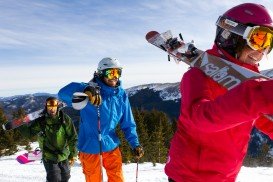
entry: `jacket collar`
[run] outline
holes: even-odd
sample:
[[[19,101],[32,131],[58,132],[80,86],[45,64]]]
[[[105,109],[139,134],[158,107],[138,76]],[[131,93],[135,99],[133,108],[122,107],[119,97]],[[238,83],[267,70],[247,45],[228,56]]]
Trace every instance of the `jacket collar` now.
[[[107,85],[98,78],[96,78],[96,83],[100,86],[101,94],[106,95],[112,96],[120,94],[122,91],[123,90],[121,86],[121,82],[119,79],[118,84],[118,86],[116,87],[111,87]]]

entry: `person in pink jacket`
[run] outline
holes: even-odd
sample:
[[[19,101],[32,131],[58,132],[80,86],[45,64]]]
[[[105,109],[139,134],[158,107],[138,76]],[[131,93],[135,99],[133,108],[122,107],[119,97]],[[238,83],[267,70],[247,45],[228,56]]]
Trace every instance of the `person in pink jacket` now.
[[[169,178],[169,181],[182,182],[234,182],[239,172],[246,154],[251,132],[254,126],[261,131],[273,139],[273,122],[267,119],[263,114],[273,114],[273,80],[249,80],[228,91],[197,68],[192,68],[183,75],[180,87],[182,97],[180,114],[177,129],[172,139],[167,162],[165,168],[165,172]],[[262,5],[250,3],[245,3],[234,7],[227,11],[218,19],[215,43],[212,49],[206,51],[207,53],[227,60],[252,70],[258,73],[258,62],[265,56],[270,53],[272,48],[273,30],[273,22],[268,11]],[[223,22],[236,29],[238,25],[240,29],[237,33],[231,32],[223,27]],[[247,37],[240,33],[241,30],[245,33],[250,30],[249,36]]]

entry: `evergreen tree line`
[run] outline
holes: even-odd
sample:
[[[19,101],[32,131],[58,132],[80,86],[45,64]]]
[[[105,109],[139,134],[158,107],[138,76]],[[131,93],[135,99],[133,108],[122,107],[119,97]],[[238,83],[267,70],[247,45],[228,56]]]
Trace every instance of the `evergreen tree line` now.
[[[174,121],[170,121],[165,113],[158,111],[154,110],[150,111],[135,109],[133,111],[137,127],[137,132],[139,136],[139,140],[145,151],[145,155],[140,162],[165,163],[169,146],[169,142],[174,132],[175,128]],[[0,156],[11,155],[18,151],[17,146],[20,145],[26,146],[26,150],[30,150],[30,142],[36,141],[36,137],[29,139],[23,137],[17,129],[6,131],[5,132],[1,126],[0,131]],[[120,138],[121,142],[120,146],[123,158],[123,162],[128,163],[135,162],[134,156],[131,149],[122,132],[118,126],[117,133]],[[26,113],[21,107],[18,111],[13,113],[13,118],[18,118],[23,117]],[[2,108],[0,108],[0,125],[6,123],[7,121]]]
[[[15,129],[15,130],[4,131],[2,127],[3,124],[7,122],[7,118],[5,117],[4,112],[2,108],[0,108],[0,157],[2,156],[11,155],[18,151],[17,146],[19,145],[26,146],[25,149],[27,150],[31,150],[30,143],[31,142],[35,141],[35,138],[28,139],[22,136],[20,132]],[[24,109],[21,108],[17,111],[13,113],[12,114],[13,118],[19,118],[25,116],[26,113],[25,113]]]
[[[269,144],[265,143],[263,143],[261,149],[259,150],[261,150],[259,154],[255,156],[251,155],[248,155],[245,157],[243,165],[249,167],[257,167],[261,166],[268,167],[273,167],[273,159],[271,155],[270,157],[270,149],[271,149]]]
[[[144,149],[145,153],[143,157],[139,162],[152,162],[155,166],[155,163],[165,163],[167,158],[168,149],[170,144],[170,140],[174,133],[176,126],[175,120],[171,121],[165,113],[160,111],[155,110],[149,111],[145,110],[133,109],[133,113],[136,123],[137,127],[137,131],[139,138],[140,143]],[[117,132],[121,141],[121,146],[120,146],[123,158],[123,162],[126,163],[135,162],[134,156],[132,150],[129,145],[126,141],[120,128],[118,127]]]

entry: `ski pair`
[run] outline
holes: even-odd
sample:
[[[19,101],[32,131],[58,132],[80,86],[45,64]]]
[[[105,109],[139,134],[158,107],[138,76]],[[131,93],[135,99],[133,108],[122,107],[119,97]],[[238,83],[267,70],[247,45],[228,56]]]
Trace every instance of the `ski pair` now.
[[[146,40],[151,44],[157,47],[166,52],[167,52],[168,56],[173,58],[178,62],[182,61],[192,67],[196,67],[204,72],[208,76],[212,78],[216,82],[229,90],[235,87],[243,82],[247,80],[254,79],[258,79],[262,78],[267,80],[271,79],[271,78],[248,69],[228,61],[222,58],[210,55],[203,51],[198,49],[194,46],[193,42],[185,43],[181,35],[179,41],[177,37],[173,37],[171,31],[169,30],[161,34],[156,31],[151,31],[146,34]],[[272,121],[273,121],[273,115],[263,115]]]
[[[5,130],[11,130],[21,126],[25,124],[27,124],[38,118],[42,117],[42,115],[43,109],[39,109],[41,110],[38,110],[28,114],[25,116],[21,118],[17,118],[10,121],[2,125],[2,128]]]
[[[12,130],[26,124],[28,124],[39,118],[43,117],[45,113],[43,112],[46,110],[42,109],[39,109],[39,110],[29,113],[22,117],[13,119],[7,122],[2,125],[3,130]],[[58,106],[58,110],[60,110],[64,108],[66,106],[62,103],[61,102]]]

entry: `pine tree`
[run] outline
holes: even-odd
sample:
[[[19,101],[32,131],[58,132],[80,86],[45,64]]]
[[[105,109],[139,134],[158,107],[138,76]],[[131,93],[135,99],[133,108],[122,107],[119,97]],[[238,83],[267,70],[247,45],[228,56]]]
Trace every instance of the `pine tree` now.
[[[2,127],[0,129],[0,156],[6,155],[10,155],[17,151],[17,147],[15,142],[14,139],[14,132],[13,130],[9,131],[5,131]],[[2,108],[0,108],[0,125],[2,126],[4,124],[7,122],[7,118],[5,116]]]
[[[132,156],[131,149],[128,143],[125,138],[124,134],[121,129],[119,125],[116,130],[116,132],[119,138],[121,143],[120,146],[119,145],[121,151],[123,163],[130,163],[132,160]]]
[[[273,163],[273,159],[272,158],[269,154],[270,148],[269,144],[265,143],[263,143],[261,149],[261,153],[259,155],[257,159],[258,159],[260,166],[271,167]]]
[[[36,137],[30,138],[30,139],[25,137],[19,132],[18,128],[16,129],[14,129],[14,139],[18,145],[22,145],[26,146],[25,149],[27,150],[31,150],[30,143],[31,142],[35,141],[36,139]],[[26,113],[24,109],[23,108],[19,108],[18,110],[12,113],[14,119],[15,118],[22,118],[26,116]]]
[[[157,111],[153,110],[150,117],[153,120],[152,123],[155,123],[154,128],[154,129],[151,134],[151,138],[150,142],[152,147],[152,149],[150,152],[151,156],[151,160],[155,166],[155,163],[165,163],[166,161],[167,153],[168,149],[166,145],[166,141],[165,136],[166,136],[166,132],[168,132],[169,128],[171,125],[169,124],[168,126],[168,119],[164,113],[162,112]]]
[[[27,150],[31,150],[30,143],[30,141],[34,141],[35,139],[35,137],[32,138],[32,140],[30,140],[26,138],[25,139],[17,129],[11,130],[6,131],[1,127],[0,132],[0,156],[5,155],[9,155],[13,154],[18,151],[17,146],[18,145],[23,145],[27,146],[24,148]],[[19,109],[11,114],[13,115],[12,119],[23,117],[25,116],[25,112],[24,109],[20,108]],[[0,122],[1,126],[5,123],[8,122],[6,118],[2,109],[0,107]]]
[[[143,157],[141,158],[140,162],[149,161],[149,154],[145,151],[148,151],[150,137],[147,130],[147,126],[145,120],[145,111],[141,111],[138,109],[134,109],[133,112],[137,127],[137,131],[140,143],[141,144],[143,148],[145,153]]]

